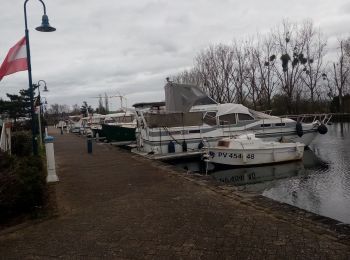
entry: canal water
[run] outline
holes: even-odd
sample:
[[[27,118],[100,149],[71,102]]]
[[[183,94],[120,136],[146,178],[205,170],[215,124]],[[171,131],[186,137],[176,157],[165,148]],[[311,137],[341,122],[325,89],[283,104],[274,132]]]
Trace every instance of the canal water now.
[[[304,153],[303,161],[274,165],[245,168],[226,169],[224,170],[216,169],[214,165],[208,165],[209,173],[212,177],[229,185],[234,185],[238,186],[240,190],[250,192],[257,192],[271,199],[290,204],[300,208],[350,224],[350,123],[335,123],[327,127],[329,132],[325,135],[318,135],[310,146]],[[198,162],[175,162],[177,166],[193,171],[199,171],[201,167]]]

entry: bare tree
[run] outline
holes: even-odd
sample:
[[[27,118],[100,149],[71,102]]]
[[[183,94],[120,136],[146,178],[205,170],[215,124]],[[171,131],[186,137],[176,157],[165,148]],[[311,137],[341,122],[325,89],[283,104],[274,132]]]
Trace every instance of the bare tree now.
[[[264,106],[264,109],[272,109],[272,97],[276,87],[277,83],[277,78],[275,77],[274,68],[276,60],[276,51],[274,48],[275,46],[271,35],[267,35],[263,38],[259,37],[255,48],[254,49],[252,54],[254,57],[253,63],[254,62],[257,64],[259,77],[259,83],[261,86],[261,91],[260,95],[261,101],[261,105]]]
[[[247,69],[247,85],[248,95],[249,99],[253,105],[253,109],[257,110],[258,106],[261,108],[263,99],[262,98],[262,86],[260,81],[259,68],[257,58],[255,54],[256,54],[256,47],[252,44],[249,45],[251,46],[247,46],[248,61],[247,64],[248,64]]]
[[[220,44],[215,46],[211,46],[207,49],[203,51],[196,57],[195,61],[196,75],[199,75],[201,81],[203,85],[204,90],[213,98],[220,103],[231,102],[233,101],[234,94],[234,90],[233,69],[233,52],[231,48],[226,45]]]
[[[58,115],[70,113],[70,111],[71,111],[69,106],[64,104],[63,105],[55,103],[55,104],[50,105],[50,108],[47,110],[48,114]]]
[[[302,74],[302,80],[309,92],[310,96],[311,111],[314,112],[315,108],[315,98],[317,95],[319,99],[320,96],[322,84],[320,84],[324,70],[323,62],[323,58],[325,54],[326,41],[323,38],[320,31],[315,31],[312,21],[306,21],[303,25],[301,36],[305,41],[305,52],[307,61],[304,68],[305,73]]]
[[[195,58],[194,67],[173,77],[176,82],[200,85],[209,95],[220,103],[231,102],[237,102],[248,106],[252,105],[256,109],[272,109],[275,103],[284,105],[277,105],[280,113],[296,113],[310,109],[313,113],[316,107],[322,110],[329,97],[335,97],[331,87],[338,84],[331,84],[341,73],[344,77],[345,68],[350,58],[350,39],[344,44],[342,56],[348,57],[346,62],[338,62],[332,70],[338,76],[331,79],[325,75],[329,74],[323,60],[326,52],[326,42],[319,29],[315,29],[311,21],[305,21],[299,24],[293,24],[284,20],[281,25],[273,31],[257,38],[244,41],[236,41],[231,45],[219,44],[210,46],[199,53]],[[335,89],[343,95],[347,84],[345,80],[340,87]]]
[[[332,80],[336,88],[338,93],[339,103],[339,108],[340,112],[344,112],[343,100],[343,96],[346,90],[347,84],[349,84],[350,76],[350,56],[346,55],[346,40],[342,39],[340,40],[339,41],[339,48],[337,62],[333,62]]]
[[[74,104],[72,107],[72,109],[71,114],[74,115],[79,115],[80,113],[80,108],[78,104]]]
[[[109,99],[106,92],[105,93],[104,99],[105,107],[105,111],[107,115],[109,112]]]
[[[298,27],[298,25],[289,23],[288,21],[283,21],[282,27],[277,29],[274,34],[275,42],[277,50],[280,56],[281,66],[274,66],[277,77],[278,78],[282,94],[286,97],[286,104],[288,113],[292,113],[296,111],[297,105],[293,108],[293,100],[297,102],[299,99],[301,91],[300,87],[302,80],[302,74],[306,71],[305,64],[307,63],[307,59],[304,54],[307,40],[303,34],[303,29]]]
[[[188,70],[185,70],[174,76],[172,76],[172,80],[177,83],[186,84],[190,84],[197,85],[197,86],[202,84],[201,78],[199,72],[195,69],[197,68],[192,68]]]
[[[233,53],[234,53],[233,57],[234,61],[233,66],[232,75],[231,75],[234,83],[235,89],[235,101],[241,104],[245,104],[247,98],[249,94],[248,89],[249,81],[249,47],[247,46],[247,42],[240,42],[242,43],[235,42],[233,45]]]

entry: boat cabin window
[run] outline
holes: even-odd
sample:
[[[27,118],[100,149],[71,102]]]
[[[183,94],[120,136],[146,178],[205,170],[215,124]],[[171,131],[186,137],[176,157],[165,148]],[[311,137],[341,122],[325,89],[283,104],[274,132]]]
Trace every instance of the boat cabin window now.
[[[111,118],[106,118],[103,122],[106,124],[112,123],[116,122]]]
[[[216,125],[216,112],[207,112],[204,117],[203,120],[203,122],[207,124],[212,126],[215,125]]]
[[[217,146],[222,147],[229,147],[230,142],[226,140],[219,140]]]
[[[223,115],[219,117],[219,124],[222,125],[227,125],[236,124],[236,114],[225,114],[227,115]]]
[[[275,126],[285,126],[285,123],[276,123]]]
[[[133,116],[124,116],[120,117],[116,117],[112,118],[116,121],[114,122],[121,123],[129,123],[133,122],[134,119]]]
[[[248,114],[238,113],[238,117],[239,121],[245,121],[254,120],[254,118]]]
[[[271,127],[271,124],[261,124],[261,127]]]

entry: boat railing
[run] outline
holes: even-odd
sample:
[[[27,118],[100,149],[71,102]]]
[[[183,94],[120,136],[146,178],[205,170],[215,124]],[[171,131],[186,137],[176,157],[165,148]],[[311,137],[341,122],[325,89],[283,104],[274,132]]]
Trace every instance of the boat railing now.
[[[331,119],[332,119],[333,115],[332,113],[318,113],[316,114],[307,114],[289,115],[284,115],[280,117],[283,118],[289,118],[302,123],[311,123],[319,121],[320,123],[324,124],[328,124]]]
[[[258,111],[256,112],[260,112],[265,114],[270,115],[272,114],[272,110],[266,110],[262,111]]]

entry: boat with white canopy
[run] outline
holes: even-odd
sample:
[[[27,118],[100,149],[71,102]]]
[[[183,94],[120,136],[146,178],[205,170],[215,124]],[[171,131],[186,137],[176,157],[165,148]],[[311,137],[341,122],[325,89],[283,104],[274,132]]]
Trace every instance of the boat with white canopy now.
[[[328,131],[325,125],[331,118],[325,115],[308,123],[303,122],[303,118],[296,120],[269,115],[265,113],[252,110],[240,104],[229,103],[225,104],[221,104],[217,103],[208,96],[197,86],[168,82],[165,87],[165,105],[160,104],[149,107],[135,105],[138,125],[136,130],[137,148],[136,152],[143,154],[153,154],[164,155],[199,152],[204,146],[213,147],[220,138],[239,136],[248,133],[254,133],[257,138],[270,141],[277,141],[283,138],[291,142],[300,142],[308,146],[319,133],[324,134]]]

